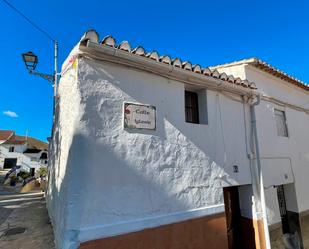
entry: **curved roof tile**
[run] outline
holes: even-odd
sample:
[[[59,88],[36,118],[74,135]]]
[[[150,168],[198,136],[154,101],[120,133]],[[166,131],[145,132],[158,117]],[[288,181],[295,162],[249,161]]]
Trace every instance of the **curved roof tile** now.
[[[160,62],[162,62],[166,64],[171,64],[172,61],[170,57],[166,55],[165,56],[161,56],[160,58]]]
[[[147,53],[146,56],[151,59],[158,61],[159,61],[159,54],[155,51],[154,51]]]
[[[121,50],[128,51],[126,52],[131,52],[131,47],[128,41],[122,41],[118,48]]]
[[[105,37],[104,37],[101,43],[102,44],[112,47],[115,47],[116,43],[115,39],[110,35],[109,35]]]
[[[241,84],[241,85],[245,87],[249,87],[250,85],[250,84],[248,80],[243,80]]]
[[[219,77],[221,79],[226,81],[228,77],[226,73],[221,73]]]
[[[193,68],[193,72],[198,73],[200,73],[201,75],[202,71],[201,66],[197,64],[198,65],[194,65]]]
[[[241,85],[242,82],[241,77],[240,79],[239,77],[235,79],[234,82],[236,85]]]
[[[108,35],[102,40],[101,44],[107,46],[117,49],[129,52],[138,56],[145,56],[155,61],[171,65],[175,67],[181,68],[185,70],[192,71],[195,73],[202,74],[206,76],[211,77],[237,85],[244,87],[248,87],[251,89],[257,89],[255,83],[246,81],[243,81],[239,78],[235,78],[231,75],[228,76],[226,73],[219,73],[216,69],[212,70],[209,68],[201,68],[201,66],[197,64],[193,66],[190,62],[186,61],[183,62],[178,58],[171,59],[169,56],[165,55],[160,57],[157,51],[153,51],[146,53],[145,49],[141,46],[135,47],[137,48],[132,49],[128,41],[123,41],[117,46],[116,41],[112,36]],[[87,41],[91,40],[90,41],[95,43],[99,43],[99,38],[98,33],[94,30],[90,30],[85,33],[80,42],[82,45],[86,45]]]
[[[211,76],[215,78],[219,78],[220,77],[220,73],[216,70],[214,70],[213,72],[212,70]]]
[[[203,74],[209,76],[211,75],[211,70],[208,68],[204,68],[202,71]]]
[[[182,63],[182,68],[186,70],[192,71],[192,64],[190,62],[186,61]]]
[[[90,40],[91,41],[97,43],[99,43],[99,37],[98,33],[94,30],[89,30],[82,36],[84,37],[82,37],[80,42],[83,43],[84,43]]]
[[[182,63],[180,59],[179,58],[175,58],[174,60],[173,58],[172,65],[179,68],[182,68]]]
[[[233,83],[234,83],[235,79],[233,75],[229,75],[227,79],[228,82]]]
[[[142,56],[145,56],[146,54],[145,49],[141,46],[139,46],[132,50],[132,53]]]
[[[254,82],[250,82],[249,87],[252,89],[257,89],[256,84]]]

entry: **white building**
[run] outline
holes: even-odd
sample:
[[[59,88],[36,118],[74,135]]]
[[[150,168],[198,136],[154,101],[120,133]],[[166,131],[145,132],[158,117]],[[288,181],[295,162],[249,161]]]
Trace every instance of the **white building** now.
[[[0,169],[10,169],[16,166],[21,166],[21,170],[30,171],[31,167],[37,169],[43,166],[47,166],[48,162],[48,154],[47,150],[48,146],[47,144],[36,139],[27,137],[19,136],[15,135],[15,131],[6,130],[0,130]]]
[[[308,190],[309,184],[307,180],[309,173],[309,133],[307,130],[309,126],[309,86],[302,82],[284,73],[264,62],[254,58],[212,67],[220,72],[224,72],[256,83],[257,87],[261,93],[261,103],[257,107],[257,122],[259,142],[260,147],[266,195],[266,202],[268,209],[268,220],[271,232],[277,239],[273,245],[277,248],[282,248],[282,236],[278,236],[283,232],[281,223],[283,223],[283,231],[293,233],[297,232],[302,234],[304,248],[309,248],[309,205]],[[280,203],[283,220],[280,215],[277,193],[278,188],[273,186],[279,186],[284,189],[286,209],[284,203]],[[279,198],[280,200],[282,195],[279,191]],[[287,211],[282,213],[282,209]]]
[[[291,167],[279,158],[276,165],[280,165],[278,171],[271,169],[266,158],[260,158],[257,146],[250,146],[256,142],[254,115],[255,105],[259,106],[260,93],[255,84],[240,75],[241,79],[214,69],[205,68],[165,56],[159,56],[157,52],[146,53],[142,47],[132,48],[127,41],[117,45],[112,37],[105,37],[101,43],[96,32],[90,30],[83,37],[63,64],[59,90],[59,100],[56,110],[53,141],[51,145],[50,157],[49,188],[47,194],[47,204],[54,228],[57,248],[65,249],[116,248],[206,248],[214,249],[229,248],[270,248],[267,221],[265,215],[264,188],[259,188],[259,163],[261,159],[263,169],[270,174],[264,181],[267,186],[288,184],[294,182]],[[267,192],[268,211],[275,207],[275,203],[268,200],[273,190]],[[278,215],[275,209],[270,219],[278,222]],[[276,137],[276,129],[267,131],[268,136]],[[259,140],[267,140],[261,136],[261,126],[258,127]],[[261,109],[257,109],[258,120],[262,118]],[[276,119],[272,116],[265,121],[270,123]],[[263,154],[266,148],[260,148]]]

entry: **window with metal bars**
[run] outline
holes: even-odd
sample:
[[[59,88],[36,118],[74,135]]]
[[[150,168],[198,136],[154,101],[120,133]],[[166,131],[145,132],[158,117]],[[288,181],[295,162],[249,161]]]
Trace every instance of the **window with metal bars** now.
[[[193,123],[199,123],[199,116],[198,99],[198,95],[196,92],[186,91],[185,92],[185,114],[186,122]]]
[[[287,137],[288,137],[288,133],[286,117],[285,112],[280,110],[275,109],[274,111],[275,115],[275,119],[276,123],[277,131],[278,136]]]

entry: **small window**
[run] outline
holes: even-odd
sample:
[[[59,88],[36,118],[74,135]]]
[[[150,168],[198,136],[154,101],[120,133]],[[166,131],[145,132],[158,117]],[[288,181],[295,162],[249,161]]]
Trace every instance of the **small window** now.
[[[280,110],[275,109],[274,111],[275,115],[275,119],[276,123],[277,131],[278,136],[287,137],[288,137],[288,134],[287,125],[285,112]]]
[[[12,147],[9,147],[9,152],[14,152],[14,146],[10,146]]]
[[[195,92],[185,91],[185,112],[186,122],[193,123],[199,123],[199,119],[198,100],[198,94]]]

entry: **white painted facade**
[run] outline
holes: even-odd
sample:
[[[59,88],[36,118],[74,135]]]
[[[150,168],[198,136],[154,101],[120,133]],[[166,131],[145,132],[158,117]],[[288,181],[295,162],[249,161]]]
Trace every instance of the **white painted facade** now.
[[[306,177],[309,172],[309,133],[304,133],[309,124],[309,115],[291,106],[296,105],[309,109],[309,100],[308,93],[297,87],[248,65],[237,65],[217,70],[254,82],[258,86],[258,92],[210,77],[200,77],[191,72],[158,63],[143,57],[138,58],[130,53],[98,45],[94,34],[87,49],[79,43],[73,50],[63,65],[59,89],[59,100],[55,117],[53,141],[50,145],[50,159],[49,186],[47,194],[47,204],[54,228],[57,248],[74,249],[82,242],[131,232],[222,212],[224,211],[222,188],[228,186],[241,186],[239,190],[241,214],[248,218],[253,218],[254,194],[250,186],[252,177],[251,170],[256,163],[252,146],[252,130],[249,106],[246,98],[258,94],[262,95],[261,103],[256,107],[257,127],[269,225],[280,222],[280,218],[275,185],[286,185],[293,186],[287,194],[292,199],[294,189],[297,195],[297,200],[288,203],[290,210],[297,212],[309,210],[309,199],[306,195]],[[125,102],[149,105],[156,108],[156,130],[132,130],[123,128],[123,107]],[[185,90],[196,91],[200,98],[199,109],[202,119],[200,124],[185,123]],[[289,137],[278,137],[274,114],[274,108],[285,111]],[[276,100],[281,100],[280,106]]]
[[[20,145],[14,144],[0,144],[0,169],[4,169],[4,163],[6,158],[14,158],[18,159],[16,165],[20,165],[22,170],[27,171],[28,171],[32,168],[38,169],[41,167],[46,167],[48,162],[47,163],[47,159],[41,160],[40,159],[42,153],[47,153],[46,151],[42,151],[38,153],[23,153],[26,151],[27,147],[27,143],[25,143]],[[14,147],[14,151],[12,152],[10,151],[10,147]]]
[[[193,86],[180,80],[168,78],[158,74],[110,62],[87,59],[77,45],[64,64],[59,87],[59,103],[54,132],[54,140],[51,149],[51,164],[47,197],[47,205],[52,219],[58,248],[77,248],[80,242],[141,230],[147,228],[217,213],[224,212],[222,187],[226,186],[251,184],[250,162],[248,152],[249,135],[244,131],[249,129],[249,104],[244,104],[240,95],[228,93],[223,89],[210,89],[207,84],[215,86],[212,80],[205,78],[205,85]],[[157,111],[155,131],[137,130],[132,131],[123,129],[123,102],[139,103],[155,106]],[[201,106],[202,110],[207,110],[207,124],[191,124],[185,122],[185,108],[184,97],[185,89],[193,90],[207,95],[205,106]],[[238,91],[249,94],[248,89],[237,86]],[[238,173],[234,173],[234,166],[238,166]]]
[[[308,184],[309,166],[309,133],[307,130],[309,126],[309,95],[307,91],[286,81],[274,76],[251,65],[245,64],[235,65],[216,69],[221,72],[225,72],[244,79],[255,82],[259,90],[263,96],[260,104],[256,109],[258,133],[262,162],[265,189],[266,193],[266,202],[268,210],[268,220],[269,224],[274,224],[280,222],[280,216],[276,191],[272,186],[291,183],[292,192],[296,192],[297,200],[293,201],[287,203],[289,210],[299,213],[309,210]],[[274,114],[274,109],[285,111],[288,131],[288,137],[284,137],[278,136]],[[307,113],[299,109],[295,109],[296,106],[306,109]],[[288,198],[293,199],[293,193],[285,193],[292,196]]]

